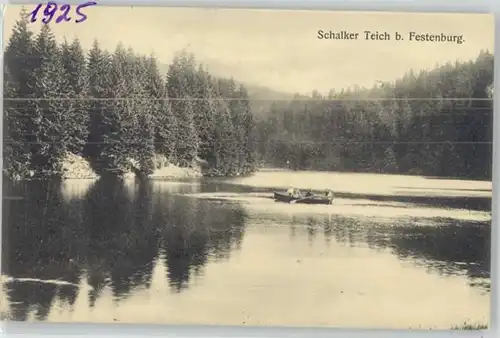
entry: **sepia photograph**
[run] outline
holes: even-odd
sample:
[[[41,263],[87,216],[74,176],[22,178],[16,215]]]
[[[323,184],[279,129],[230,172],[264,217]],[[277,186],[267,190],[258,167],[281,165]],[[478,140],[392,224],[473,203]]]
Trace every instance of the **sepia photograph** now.
[[[0,289],[0,319],[7,322],[104,323],[356,328],[360,329],[483,330],[490,326],[494,23],[493,14],[426,13],[103,6],[91,1],[77,5],[56,4],[8,5],[4,8],[3,44],[2,233]]]

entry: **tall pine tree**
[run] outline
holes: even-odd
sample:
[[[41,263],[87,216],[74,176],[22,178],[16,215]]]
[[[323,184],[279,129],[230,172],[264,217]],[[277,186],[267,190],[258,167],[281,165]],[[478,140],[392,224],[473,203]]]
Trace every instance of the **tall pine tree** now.
[[[17,178],[29,177],[31,155],[30,142],[37,141],[33,134],[36,123],[34,116],[34,108],[30,99],[33,98],[34,77],[33,50],[34,46],[33,34],[28,28],[28,14],[24,7],[21,12],[20,19],[16,22],[4,53],[4,161],[4,167],[8,175]]]
[[[107,166],[102,159],[102,154],[104,147],[104,139],[105,135],[108,131],[107,125],[103,124],[106,106],[105,99],[109,99],[108,93],[109,81],[109,75],[111,60],[109,53],[101,49],[98,42],[94,41],[91,49],[88,54],[87,71],[89,84],[88,95],[89,93],[88,108],[89,117],[88,128],[88,135],[87,142],[84,148],[84,154],[89,160],[93,168],[99,173],[103,171]]]
[[[86,60],[84,52],[78,39],[75,39],[70,46],[65,40],[61,47],[62,60],[68,81],[68,90],[73,96],[73,110],[67,113],[73,113],[69,118],[72,122],[69,126],[70,130],[67,132],[70,134],[69,151],[78,155],[83,155],[83,148],[86,143],[88,136],[89,113],[90,103],[88,99],[89,91],[89,87],[88,70],[86,66]]]
[[[191,166],[197,158],[199,147],[199,139],[195,123],[194,116],[193,102],[198,98],[192,96],[195,80],[195,66],[193,58],[189,55],[185,53],[181,53],[174,58],[173,62],[170,66],[167,75],[167,90],[171,103],[172,110],[177,121],[177,133],[178,139],[176,153],[179,164],[183,166]]]
[[[158,68],[157,62],[154,56],[144,59],[146,69],[145,86],[146,95],[151,98],[150,105],[154,136],[154,150],[156,155],[163,155],[166,159],[172,163],[176,162],[177,133],[178,129],[177,120],[172,111],[171,105],[168,96],[166,85]]]
[[[34,50],[34,60],[36,69],[34,73],[36,79],[34,83],[34,115],[36,122],[33,132],[36,141],[31,144],[32,168],[37,176],[62,175],[62,161],[70,147],[71,137],[71,127],[74,108],[74,94],[69,86],[68,77],[64,70],[61,54],[49,25],[43,25],[35,41]]]

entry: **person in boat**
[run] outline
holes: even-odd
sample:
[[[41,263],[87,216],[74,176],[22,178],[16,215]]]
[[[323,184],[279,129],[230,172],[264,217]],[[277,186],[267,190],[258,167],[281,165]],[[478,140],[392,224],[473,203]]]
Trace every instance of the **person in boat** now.
[[[287,194],[291,197],[298,198],[300,198],[301,194],[300,190],[295,188],[290,188],[287,190]]]
[[[305,197],[309,197],[313,196],[313,193],[309,190],[308,190],[305,195]]]
[[[326,190],[325,192],[325,196],[328,198],[333,198],[333,192],[330,190]]]

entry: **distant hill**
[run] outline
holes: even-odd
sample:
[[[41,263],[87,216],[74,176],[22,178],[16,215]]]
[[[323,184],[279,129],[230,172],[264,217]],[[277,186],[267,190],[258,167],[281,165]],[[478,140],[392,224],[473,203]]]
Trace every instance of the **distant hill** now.
[[[243,84],[247,89],[251,102],[252,110],[256,118],[264,117],[269,111],[270,106],[273,101],[288,101],[292,99],[294,94],[290,93],[277,91],[263,86],[253,85],[242,82],[235,81],[239,84]]]
[[[288,101],[292,99],[294,95],[293,93],[283,92],[276,90],[263,86],[245,83],[246,82],[236,79],[234,79],[237,85],[244,85],[248,92],[251,102],[252,110],[256,118],[261,118],[266,116],[266,114],[269,110],[270,106],[273,101]],[[159,63],[158,66],[161,72],[165,74],[168,72],[169,65]],[[216,72],[210,71],[211,74],[215,76],[225,78],[225,76],[222,76]]]

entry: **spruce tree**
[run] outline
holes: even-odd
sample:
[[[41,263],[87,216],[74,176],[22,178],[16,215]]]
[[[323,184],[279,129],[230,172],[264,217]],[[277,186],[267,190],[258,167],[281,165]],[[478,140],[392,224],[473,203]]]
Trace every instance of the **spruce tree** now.
[[[29,177],[29,173],[31,158],[31,143],[37,140],[33,135],[36,122],[34,115],[34,107],[30,99],[33,98],[34,77],[33,50],[34,46],[33,34],[28,28],[28,19],[27,10],[23,8],[20,15],[20,19],[16,22],[4,52],[4,161],[4,168],[9,176],[18,178]]]
[[[194,119],[194,114],[193,103],[197,100],[191,95],[193,90],[195,81],[194,67],[194,61],[191,56],[181,53],[174,58],[173,62],[170,66],[167,75],[167,90],[171,103],[172,110],[177,121],[177,148],[176,150],[178,163],[183,166],[190,166],[197,158],[199,147],[199,140]]]
[[[168,95],[166,85],[162,77],[158,68],[157,62],[154,56],[144,59],[146,71],[146,75],[145,90],[147,94],[151,99],[150,104],[154,136],[154,150],[156,154],[165,156],[169,162],[176,163],[176,133],[178,129],[176,117],[173,114]]]
[[[100,160],[104,165],[106,170],[120,176],[130,169],[130,152],[135,146],[132,131],[134,127],[134,120],[132,120],[131,103],[134,98],[127,96],[130,92],[128,81],[132,75],[127,64],[128,60],[127,52],[121,43],[117,47],[111,57],[109,69],[109,83],[107,88],[105,88],[105,96],[107,100],[104,101],[103,114],[101,124],[104,131],[103,136]]]
[[[131,104],[133,106],[128,109],[132,115],[130,119],[135,122],[132,130],[134,143],[136,145],[136,149],[133,155],[138,162],[139,169],[142,175],[149,175],[154,171],[155,167],[154,159],[155,155],[154,140],[154,122],[156,113],[156,102],[153,98],[150,88],[149,83],[148,69],[145,58],[134,55],[132,50],[129,50],[128,55],[131,68],[130,85],[130,97],[134,98]]]
[[[61,47],[62,60],[68,81],[68,89],[73,96],[73,108],[72,115],[67,117],[73,122],[69,125],[68,133],[70,134],[69,150],[73,153],[79,155],[83,155],[83,147],[85,146],[88,136],[89,110],[91,106],[88,99],[89,91],[89,82],[85,55],[78,39],[75,39],[70,46],[65,40]]]
[[[199,156],[205,163],[209,167],[215,166],[216,156],[215,134],[217,109],[217,104],[218,98],[209,73],[200,66],[196,74],[196,85],[195,94],[197,98],[196,102],[195,119],[197,133],[200,141]]]
[[[32,155],[32,169],[37,176],[62,175],[62,161],[70,146],[72,117],[74,109],[73,100],[74,94],[70,88],[61,58],[61,54],[49,25],[43,25],[36,38],[34,48],[35,75],[36,79],[34,85],[34,112],[36,123],[33,133],[37,141],[32,143],[31,151]]]
[[[215,131],[214,135],[215,153],[215,164],[212,173],[217,176],[232,176],[237,170],[237,166],[235,162],[235,157],[237,144],[235,143],[236,139],[234,129],[229,110],[226,103],[221,98],[217,102],[215,121]]]
[[[241,164],[242,173],[247,174],[253,172],[256,166],[256,158],[255,160],[256,146],[255,142],[256,136],[256,127],[252,111],[251,112],[250,100],[246,89],[242,84],[236,94],[240,108],[240,113],[239,122],[241,125],[238,130],[240,146],[240,156],[242,157]]]
[[[89,159],[92,166],[97,172],[101,173],[107,166],[102,160],[102,152],[105,146],[104,141],[105,134],[108,132],[108,127],[103,123],[105,114],[106,104],[104,99],[108,99],[108,89],[110,85],[110,79],[109,74],[111,58],[108,52],[101,49],[97,41],[95,40],[88,55],[87,70],[89,85],[88,94],[89,92],[89,106],[88,111],[89,115],[88,130],[88,138],[84,150],[84,155]]]

